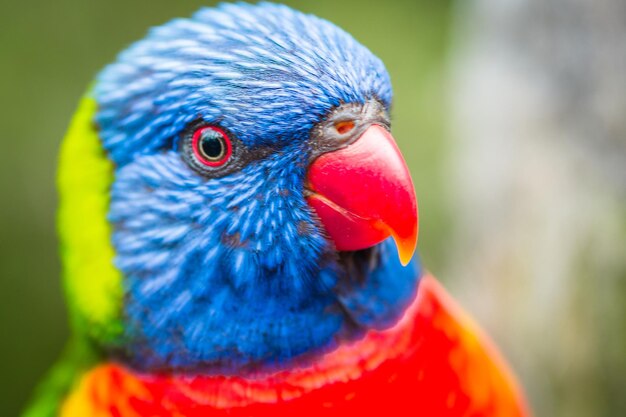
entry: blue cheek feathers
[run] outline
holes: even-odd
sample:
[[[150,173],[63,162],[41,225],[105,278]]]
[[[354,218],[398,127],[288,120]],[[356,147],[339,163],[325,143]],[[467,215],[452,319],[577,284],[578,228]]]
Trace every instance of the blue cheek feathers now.
[[[145,156],[119,170],[112,192],[110,219],[115,226],[114,245],[117,250],[116,264],[126,276],[126,311],[127,337],[132,346],[125,354],[134,365],[142,369],[213,370],[227,372],[246,367],[274,366],[308,353],[320,352],[333,347],[336,340],[358,337],[366,328],[386,328],[397,320],[414,295],[419,277],[419,268],[416,263],[406,268],[401,267],[392,240],[380,244],[380,262],[363,283],[343,276],[301,193],[302,168],[273,169],[279,176],[271,181],[260,180],[271,166],[298,167],[294,161],[268,160],[250,166],[238,174],[220,179],[205,181],[192,172],[174,151],[161,155]]]

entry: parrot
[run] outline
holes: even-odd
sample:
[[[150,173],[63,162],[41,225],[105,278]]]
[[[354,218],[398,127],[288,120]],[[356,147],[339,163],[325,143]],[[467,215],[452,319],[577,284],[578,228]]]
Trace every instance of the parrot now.
[[[60,253],[71,335],[59,359],[34,392],[24,417],[253,416],[337,416],[358,415],[433,416],[530,416],[524,394],[511,369],[492,342],[424,267],[417,254],[418,212],[414,186],[406,162],[391,133],[392,87],[383,62],[346,32],[326,20],[280,5],[235,3],[203,8],[188,18],[178,18],[150,30],[145,38],[131,45],[99,73],[79,103],[61,146],[58,171]]]

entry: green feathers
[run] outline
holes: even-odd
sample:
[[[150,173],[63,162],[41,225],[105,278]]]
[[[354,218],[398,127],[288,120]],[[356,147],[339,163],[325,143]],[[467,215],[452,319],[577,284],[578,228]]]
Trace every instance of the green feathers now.
[[[120,320],[123,294],[121,273],[113,265],[114,250],[110,242],[111,228],[106,218],[109,204],[109,191],[113,176],[113,165],[102,148],[93,120],[97,107],[95,100],[88,93],[81,101],[64,139],[60,154],[58,184],[60,196],[60,206],[58,214],[58,226],[61,242],[61,251],[65,287],[73,328],[79,334],[111,345],[124,332]]]

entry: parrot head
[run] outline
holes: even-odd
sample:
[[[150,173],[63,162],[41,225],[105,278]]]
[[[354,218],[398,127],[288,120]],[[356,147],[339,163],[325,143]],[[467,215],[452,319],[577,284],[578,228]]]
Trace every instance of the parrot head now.
[[[390,132],[391,84],[382,62],[345,32],[323,20],[281,5],[222,5],[153,29],[102,71],[81,102],[62,145],[59,168],[59,224],[66,291],[74,333],[67,360],[52,375],[69,375],[71,388],[57,405],[56,393],[66,394],[63,387],[41,397],[63,416],[104,415],[217,415],[240,416],[376,414],[454,416],[529,416],[516,381],[490,342],[430,274],[423,273],[415,252],[418,226],[417,205],[410,174]],[[42,415],[38,402],[30,415]]]
[[[414,257],[418,226],[417,205],[410,173],[390,132],[391,83],[382,62],[345,32],[324,20],[280,6],[239,4],[201,10],[189,19],[178,19],[151,30],[146,38],[132,45],[101,73],[78,111],[62,150],[59,181],[61,192],[60,228],[64,252],[66,286],[77,328],[125,362],[141,369],[240,371],[306,360],[370,329],[384,329],[396,323],[415,294],[420,268]]]

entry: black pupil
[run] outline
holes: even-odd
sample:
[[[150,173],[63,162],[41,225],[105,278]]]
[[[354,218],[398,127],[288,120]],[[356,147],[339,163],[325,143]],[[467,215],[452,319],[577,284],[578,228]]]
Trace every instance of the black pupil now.
[[[221,134],[213,130],[208,129],[203,132],[199,142],[201,153],[208,159],[213,160],[217,160],[223,157],[225,152],[225,147],[224,140]]]

